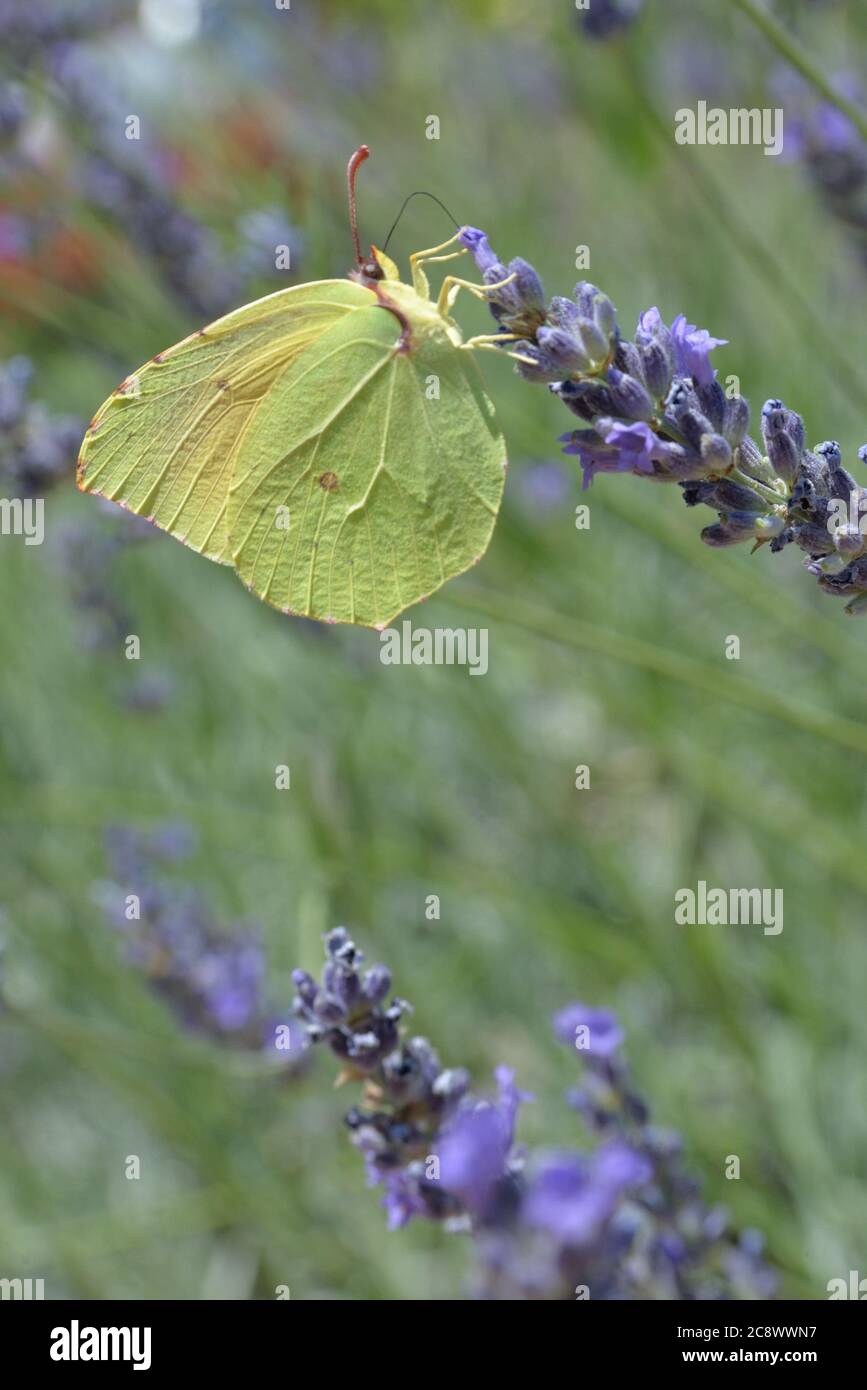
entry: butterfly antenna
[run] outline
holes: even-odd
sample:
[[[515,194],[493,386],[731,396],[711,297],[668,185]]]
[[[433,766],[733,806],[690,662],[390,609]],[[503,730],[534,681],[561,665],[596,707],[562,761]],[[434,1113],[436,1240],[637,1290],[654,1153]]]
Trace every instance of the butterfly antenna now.
[[[353,154],[348,162],[347,175],[350,226],[357,266],[362,266],[364,259],[362,255],[357,222],[356,185],[357,172],[360,166],[370,155],[369,148],[365,145],[361,145]]]
[[[390,240],[409,202],[416,196],[425,196],[432,199],[446,214],[452,222],[456,229],[459,229],[460,225],[442,201],[435,195],[426,190],[416,190],[408,195],[405,199],[385,239],[382,249],[386,251]]]

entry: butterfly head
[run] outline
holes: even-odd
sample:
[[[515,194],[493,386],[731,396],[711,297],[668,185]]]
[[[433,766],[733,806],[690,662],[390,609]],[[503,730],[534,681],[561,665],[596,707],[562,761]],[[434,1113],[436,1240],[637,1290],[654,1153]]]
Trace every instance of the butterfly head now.
[[[356,280],[365,285],[371,285],[386,278],[386,273],[378,259],[375,248],[371,245],[370,256],[359,260],[354,270],[350,272],[349,278]]]

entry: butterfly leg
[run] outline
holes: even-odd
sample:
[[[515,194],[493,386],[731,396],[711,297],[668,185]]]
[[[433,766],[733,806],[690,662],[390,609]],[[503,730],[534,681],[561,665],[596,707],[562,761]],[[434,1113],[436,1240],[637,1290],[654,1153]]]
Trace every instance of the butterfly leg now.
[[[465,341],[461,346],[468,349],[490,345],[501,345],[507,342],[518,341],[518,335],[512,334],[497,333],[493,334],[476,335]]]
[[[425,274],[421,267],[423,262],[449,260],[465,254],[467,249],[463,248],[446,256],[442,256],[438,254],[454,244],[457,235],[440,245],[414,253],[410,257],[410,262],[413,286],[417,293],[423,298],[429,298],[429,285]]]
[[[459,233],[456,234],[443,243],[428,249],[419,251],[410,255],[410,263],[412,267],[417,263],[430,258],[447,249],[457,241]],[[463,254],[463,247],[461,252],[456,254]]]
[[[489,294],[510,284],[517,278],[514,272],[503,280],[490,284],[479,284],[465,280],[455,276],[447,276],[443,281],[437,303],[437,311],[445,317],[451,309],[461,288],[467,289],[478,299],[485,301]]]
[[[461,350],[491,350],[503,355],[503,344],[519,340],[516,334],[494,334],[492,335],[477,335],[460,344]],[[534,360],[519,352],[508,350],[504,350],[506,355],[519,362],[535,365]]]

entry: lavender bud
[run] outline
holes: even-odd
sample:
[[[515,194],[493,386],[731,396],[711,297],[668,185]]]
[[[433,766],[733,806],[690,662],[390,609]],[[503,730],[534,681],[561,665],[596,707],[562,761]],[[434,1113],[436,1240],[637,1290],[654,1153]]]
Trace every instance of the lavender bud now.
[[[464,1068],[453,1068],[442,1071],[433,1083],[432,1090],[433,1094],[448,1104],[453,1104],[462,1098],[469,1088],[469,1072]]]
[[[537,334],[537,341],[546,364],[560,376],[565,376],[575,372],[587,372],[590,367],[590,362],[578,338],[561,328],[541,327]]]
[[[677,411],[675,418],[677,428],[691,448],[700,453],[703,437],[714,437],[710,422],[698,409],[682,408]]]
[[[519,299],[522,310],[544,312],[545,306],[545,299],[543,287],[537,272],[530,264],[521,258],[516,258],[509,262],[508,274],[516,274],[516,279],[510,288],[515,292]]]
[[[598,416],[607,415],[616,415],[612,394],[609,388],[597,379],[577,382],[568,381],[551,384],[550,388],[552,392],[560,397],[568,408],[581,418],[589,422]]]
[[[776,473],[787,482],[791,482],[796,475],[799,465],[799,456],[794,443],[790,436],[783,431],[775,434],[766,430],[764,437],[769,459]]]
[[[768,483],[774,482],[776,477],[768,462],[762,454],[750,436],[745,436],[738,447],[739,461],[741,469],[753,477]]]
[[[748,403],[744,398],[737,396],[726,400],[723,418],[722,432],[732,446],[736,446],[742,442],[749,426],[750,412]]]
[[[552,300],[547,313],[547,320],[553,327],[560,327],[570,332],[576,329],[578,318],[578,310],[576,304],[566,297],[556,296]]]
[[[701,533],[701,539],[707,545],[718,548],[737,544],[755,536],[756,518],[755,514],[750,512],[731,511],[718,523],[705,528]]]
[[[339,1000],[347,1013],[360,994],[360,982],[357,972],[351,968],[346,966],[338,959],[334,959],[326,965],[323,974],[323,984],[326,992]]]
[[[716,498],[717,488],[715,483],[697,480],[680,483],[682,489],[684,504],[690,507],[705,504],[713,506]]]
[[[747,512],[764,509],[764,503],[748,487],[728,479],[723,479],[712,485],[714,494],[713,505],[719,508]]]
[[[673,372],[673,355],[661,339],[655,338],[639,346],[644,376],[649,391],[655,400],[661,400],[665,398],[670,388]]]
[[[323,938],[325,942],[328,953],[333,956],[338,954],[346,945],[351,944],[348,931],[345,927],[338,926],[326,933]]]
[[[594,299],[599,292],[596,286],[585,280],[576,284],[573,292],[578,316],[586,318],[594,318]]]
[[[815,447],[813,452],[825,461],[829,469],[838,468],[842,461],[842,452],[839,444],[835,441],[825,441]]]
[[[364,998],[374,1004],[382,1001],[388,993],[391,987],[391,973],[384,965],[376,964],[368,969],[363,978],[362,991]]]
[[[578,322],[578,328],[582,344],[587,356],[593,364],[601,364],[607,358],[609,351],[609,342],[606,336],[593,320],[581,317]]]
[[[311,1007],[317,992],[317,986],[311,975],[306,971],[299,969],[294,969],[291,978],[302,1003]]]
[[[723,436],[718,434],[703,434],[700,441],[700,450],[703,463],[713,472],[725,472],[731,465],[731,448]]]
[[[649,421],[654,413],[653,403],[644,386],[635,378],[620,371],[614,366],[608,370],[607,378],[613,404],[612,414],[621,416],[627,419]]]
[[[342,1021],[345,1016],[345,1009],[339,998],[322,990],[317,990],[312,1006],[314,1012],[320,1021],[327,1024],[334,1024]]]
[[[797,474],[800,463],[804,437],[803,424],[799,416],[785,408],[780,400],[768,400],[762,408],[762,432],[768,456],[775,472],[787,482],[792,482]]]
[[[627,340],[620,339],[617,343],[614,358],[614,365],[622,372],[633,377],[644,385],[644,370],[640,351],[635,344]]]
[[[611,300],[594,285],[585,281],[577,284],[574,291],[578,312],[579,320],[588,320],[593,322],[606,345],[603,357],[608,356],[609,340],[618,338],[618,331],[615,308]]]
[[[714,379],[709,381],[696,383],[695,388],[696,394],[703,412],[710,421],[716,431],[722,433],[726,406],[726,400],[724,392],[719,382]]]

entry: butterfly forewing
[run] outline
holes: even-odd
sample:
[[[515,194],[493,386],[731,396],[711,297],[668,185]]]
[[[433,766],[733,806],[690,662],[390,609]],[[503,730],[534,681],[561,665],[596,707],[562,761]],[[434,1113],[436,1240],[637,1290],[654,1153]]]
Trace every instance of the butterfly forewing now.
[[[349,280],[332,280],[292,287],[240,308],[160,354],[128,377],[99,410],[87,431],[78,461],[78,485],[82,490],[98,493],[140,514],[212,560],[232,563],[226,524],[226,498],[247,429],[290,366],[339,320],[375,301],[371,291]]]

